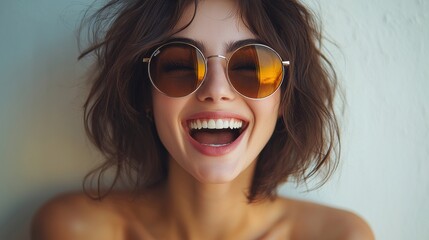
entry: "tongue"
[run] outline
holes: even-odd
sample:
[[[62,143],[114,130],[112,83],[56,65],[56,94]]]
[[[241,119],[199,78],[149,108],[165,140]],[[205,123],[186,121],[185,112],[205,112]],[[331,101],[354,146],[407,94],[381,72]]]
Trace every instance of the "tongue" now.
[[[228,144],[234,141],[235,139],[233,131],[229,130],[198,130],[193,133],[192,136],[195,140],[202,144],[215,144],[217,145]]]

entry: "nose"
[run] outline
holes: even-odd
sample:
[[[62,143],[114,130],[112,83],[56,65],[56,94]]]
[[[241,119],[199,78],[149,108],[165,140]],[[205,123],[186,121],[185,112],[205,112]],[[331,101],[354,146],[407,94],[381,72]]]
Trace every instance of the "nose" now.
[[[207,71],[205,79],[203,83],[200,87],[196,93],[197,98],[201,101],[218,102],[231,100],[235,98],[236,94],[234,90],[230,84],[227,78],[226,65],[226,57],[219,55],[213,55],[208,57],[207,58]]]

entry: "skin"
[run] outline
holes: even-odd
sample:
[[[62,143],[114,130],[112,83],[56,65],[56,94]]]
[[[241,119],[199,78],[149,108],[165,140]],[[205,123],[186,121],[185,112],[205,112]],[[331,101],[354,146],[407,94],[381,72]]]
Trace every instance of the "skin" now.
[[[230,183],[248,168],[249,174],[253,170],[253,166],[249,168],[271,136],[277,120],[280,97],[280,91],[276,91],[273,95],[261,100],[251,100],[240,96],[230,85],[226,77],[225,67],[226,63],[224,59],[211,57],[208,61],[208,70],[204,83],[194,94],[180,98],[171,98],[157,91],[153,91],[153,109],[157,130],[161,140],[169,152],[172,159],[176,162],[198,181],[203,183]],[[232,2],[204,2],[199,5],[199,10],[195,19],[190,26],[174,36],[190,38],[204,44],[205,50],[204,55],[209,56],[218,54],[227,55],[226,47],[227,43],[256,38],[235,15],[231,16],[233,8]],[[241,142],[235,150],[221,156],[208,156],[197,151],[187,140],[188,130],[183,127],[183,122],[191,116],[202,112],[213,114],[215,119],[220,114],[226,114],[235,113],[248,122],[248,127]],[[193,10],[191,6],[179,22],[176,27],[184,26],[192,15]],[[172,164],[172,174],[174,174],[176,164]]]
[[[250,100],[239,95],[229,84],[225,75],[225,61],[219,58],[209,59],[207,76],[204,83],[194,94],[181,98],[171,98],[153,90],[153,109],[155,122],[159,136],[170,155],[169,164],[169,175],[167,181],[151,188],[135,197],[128,192],[114,192],[101,201],[94,201],[82,194],[69,194],[60,196],[45,204],[36,215],[33,222],[33,239],[41,240],[60,239],[101,239],[105,240],[162,239],[311,239],[374,239],[372,232],[366,223],[359,217],[352,213],[312,203],[279,197],[272,201],[264,200],[255,204],[248,204],[245,193],[251,182],[257,156],[272,134],[278,114],[280,91],[262,100]],[[229,55],[225,47],[227,43],[255,37],[235,14],[236,6],[234,1],[203,1],[199,4],[197,14],[192,24],[175,36],[190,38],[205,44],[205,56],[218,54]],[[196,150],[187,139],[188,131],[183,123],[189,116],[200,112],[219,113],[236,113],[249,123],[240,143],[231,151],[220,156],[209,156]],[[187,23],[192,15],[192,6],[183,15],[177,25],[177,29]]]

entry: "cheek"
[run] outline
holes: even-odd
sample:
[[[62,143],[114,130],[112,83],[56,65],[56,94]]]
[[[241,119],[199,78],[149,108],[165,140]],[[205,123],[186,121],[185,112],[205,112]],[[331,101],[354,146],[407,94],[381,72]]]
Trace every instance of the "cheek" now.
[[[152,96],[153,110],[156,123],[160,124],[166,121],[172,121],[172,120],[176,121],[178,118],[181,111],[183,110],[186,103],[186,98],[172,98],[165,95],[153,89]]]
[[[174,125],[174,119],[177,119],[178,111],[180,108],[177,103],[177,101],[172,101],[174,100],[165,96],[160,93],[156,92],[152,94],[153,98],[153,108],[154,122],[159,135],[161,140],[168,131],[171,131],[171,129]]]
[[[159,137],[164,146],[172,154],[182,151],[184,147],[184,143],[182,138],[181,125],[181,114],[185,108],[186,102],[187,100],[183,98],[179,99],[175,98],[171,98],[157,92],[153,92],[153,107],[154,121],[157,131]]]
[[[281,115],[281,114],[279,110],[280,104],[280,92],[278,91],[273,95],[267,98],[259,101],[254,102],[252,109],[254,110],[254,114],[257,122],[258,121],[260,121],[257,119],[264,119],[264,121],[274,120],[275,122]]]
[[[258,155],[263,148],[265,146],[272,135],[277,121],[280,103],[280,94],[276,94],[265,99],[256,101],[249,103],[249,107],[253,110],[254,124],[250,138],[250,144],[254,150],[254,154]]]
[[[280,94],[276,94],[268,98],[257,102],[252,106],[254,115],[255,121],[253,141],[259,146],[259,152],[265,146],[271,137],[275,128],[279,114],[280,98]]]
[[[162,125],[159,119],[161,119],[170,113],[169,109],[172,108],[171,103],[164,98],[164,97],[159,94],[161,93],[154,93],[152,94],[153,104],[153,108],[154,120],[157,127]],[[167,111],[164,110],[168,109],[167,110]]]

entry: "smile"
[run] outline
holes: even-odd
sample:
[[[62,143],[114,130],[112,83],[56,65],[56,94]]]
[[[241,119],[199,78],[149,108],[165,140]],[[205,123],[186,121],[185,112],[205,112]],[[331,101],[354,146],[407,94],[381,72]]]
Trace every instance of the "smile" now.
[[[206,155],[216,156],[226,154],[235,148],[239,142],[248,125],[248,122],[234,117],[203,117],[199,118],[195,118],[191,119],[186,122],[189,133],[190,140],[192,144],[197,150]]]
[[[207,145],[217,147],[224,146],[229,144],[236,140],[238,136],[242,133],[243,127],[243,121],[236,119],[198,119],[189,121],[188,125],[190,132],[191,137],[203,145]]]

